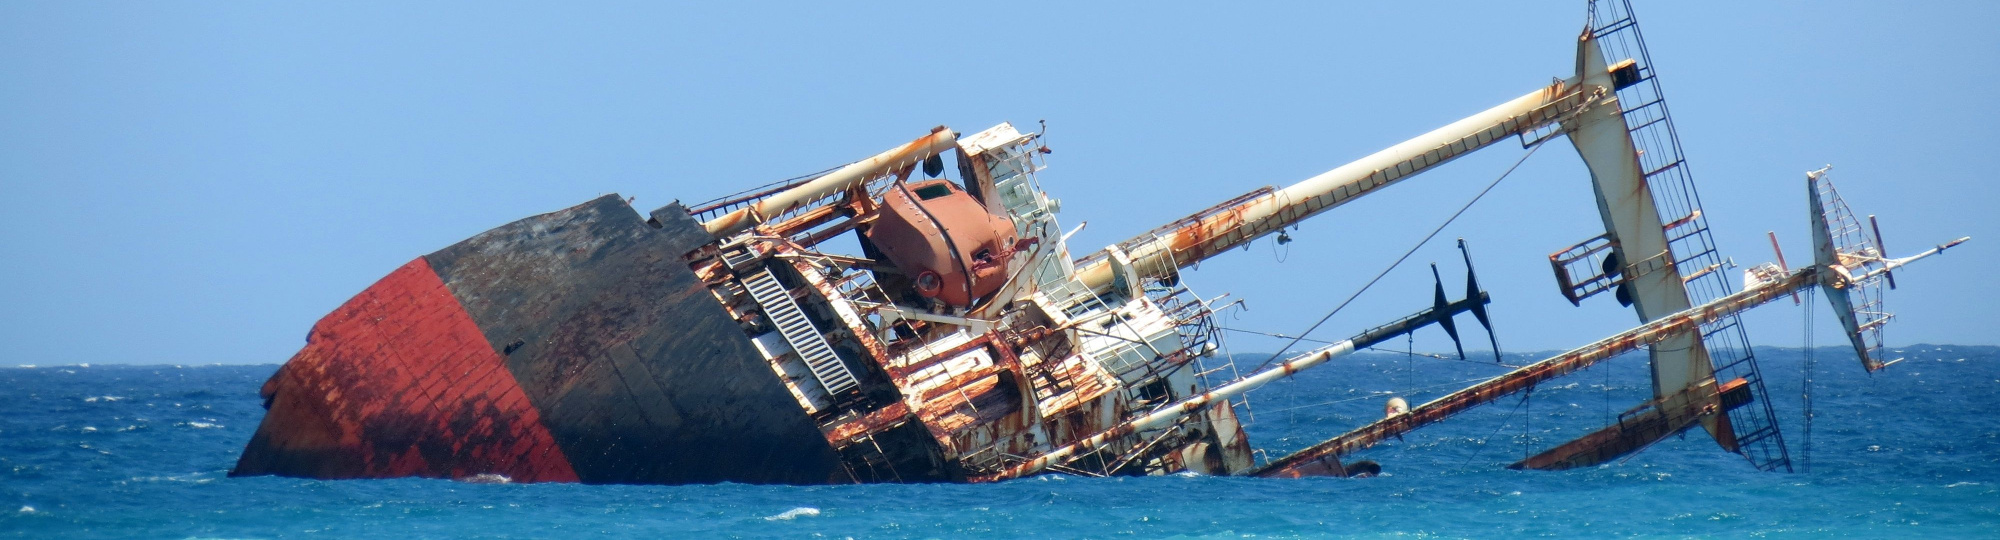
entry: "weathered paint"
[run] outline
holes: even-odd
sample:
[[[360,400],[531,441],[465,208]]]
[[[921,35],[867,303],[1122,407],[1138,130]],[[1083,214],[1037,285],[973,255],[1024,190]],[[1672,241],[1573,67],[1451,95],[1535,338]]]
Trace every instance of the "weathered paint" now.
[[[681,256],[709,241],[708,233],[677,206],[662,208],[645,221],[616,195],[608,195],[583,205],[514,222],[432,254],[371,288],[326,319],[310,344],[267,385],[273,408],[242,459],[237,473],[327,477],[378,477],[493,472],[528,480],[574,480],[596,483],[824,483],[843,479],[835,451]],[[488,455],[525,459],[527,466],[493,471]],[[421,459],[380,456],[385,448],[408,448],[415,442]],[[432,418],[395,413],[426,408],[444,411]],[[440,286],[425,289],[412,280],[427,275]],[[483,351],[487,364],[469,363]]]
[[[865,232],[866,237],[904,274],[912,277],[920,294],[961,309],[995,292],[1007,279],[1008,263],[1014,253],[1015,227],[1006,217],[989,213],[981,203],[947,180],[931,180],[909,185],[898,181],[883,197],[882,210]]]
[[[1119,244],[1143,278],[1167,278],[1177,271],[1370,193],[1504,139],[1564,121],[1584,108],[1591,96],[1576,89],[1576,78],[1554,83],[1497,106],[1279,190],[1261,190],[1170,224],[1171,230],[1156,230]],[[1100,290],[1110,284],[1110,273],[1102,270],[1110,261],[1091,256],[1077,271],[1094,290]]]
[[[851,164],[801,185],[775,193],[751,205],[709,221],[702,226],[716,238],[724,238],[742,232],[767,220],[781,216],[806,204],[850,188],[854,185],[894,170],[908,168],[925,159],[956,147],[956,133],[939,125],[929,134],[864,160]]]
[[[1511,469],[1561,470],[1598,465],[1633,453],[1667,437],[1687,430],[1703,419],[1716,418],[1726,423],[1728,416],[1720,413],[1749,403],[1751,399],[1748,382],[1740,378],[1718,386],[1713,379],[1701,382],[1663,400],[1653,400],[1620,416],[1617,423],[1511,465]],[[1732,440],[1724,443],[1725,448],[1734,451]],[[1721,432],[1733,434],[1732,429]]]
[[[328,478],[430,477],[458,478],[497,473],[518,482],[577,481],[577,475],[502,360],[424,258],[397,269],[320,320],[308,335],[308,343],[261,388],[268,411],[231,476],[274,474]]]
[[[1603,97],[1594,106],[1564,123],[1571,141],[1589,170],[1600,216],[1615,258],[1623,263],[1620,272],[1634,310],[1642,323],[1688,309],[1692,305],[1684,282],[1672,255],[1662,222],[1617,97],[1610,90],[1614,82],[1601,49],[1588,32],[1577,43],[1577,67],[1583,87],[1599,91]],[[1650,351],[1654,399],[1662,399],[1715,376],[1706,346],[1697,334],[1677,335]],[[1708,424],[1709,433],[1722,438],[1713,421]]]

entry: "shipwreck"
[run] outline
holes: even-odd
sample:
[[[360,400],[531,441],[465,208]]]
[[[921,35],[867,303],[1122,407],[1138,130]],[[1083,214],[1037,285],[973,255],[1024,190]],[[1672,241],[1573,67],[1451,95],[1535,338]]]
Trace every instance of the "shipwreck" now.
[[[1575,72],[1509,101],[1290,186],[1259,189],[1078,257],[1038,176],[1045,150],[1036,134],[1007,123],[965,134],[941,126],[865,160],[698,205],[671,204],[642,214],[616,194],[513,222],[408,262],[315,323],[304,347],[261,387],[267,414],[231,474],[326,478],[507,478],[518,482],[709,483],[983,482],[1053,471],[1083,475],[1196,473],[1279,477],[1359,475],[1377,466],[1341,459],[1356,450],[1622,353],[1647,348],[1655,395],[1602,430],[1515,465],[1554,470],[1606,462],[1670,435],[1698,428],[1761,470],[1787,470],[1792,466],[1737,312],[1811,286],[1825,289],[1867,370],[1880,369],[1881,282],[1916,257],[1890,259],[1832,191],[1823,170],[1809,174],[1815,263],[1796,270],[1772,264],[1751,269],[1739,292],[1710,235],[1629,4],[1599,0],[1576,42]],[[1574,303],[1603,293],[1634,310],[1640,326],[1407,410],[1287,456],[1262,459],[1244,433],[1237,410],[1249,389],[1431,324],[1457,334],[1454,316],[1469,313],[1483,325],[1488,295],[1469,274],[1462,298],[1451,300],[1440,278],[1433,304],[1331,345],[1245,371],[1217,352],[1216,302],[1181,285],[1179,271],[1492,145],[1534,146],[1567,139],[1589,168],[1603,231],[1549,256],[1561,293]],[[859,253],[833,253],[834,239],[851,239]]]

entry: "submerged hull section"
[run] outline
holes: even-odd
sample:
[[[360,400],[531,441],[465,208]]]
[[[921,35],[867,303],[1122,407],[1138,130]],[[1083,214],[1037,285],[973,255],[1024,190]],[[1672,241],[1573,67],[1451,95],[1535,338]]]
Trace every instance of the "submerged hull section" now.
[[[508,224],[407,264],[319,321],[302,350],[262,387],[269,412],[232,475],[271,474],[319,478],[446,477],[500,474],[518,481],[578,481],[594,483],[822,483],[847,480],[834,450],[731,319],[689,269],[681,255],[711,240],[704,229],[677,206],[662,208],[646,221],[613,194],[582,205]]]

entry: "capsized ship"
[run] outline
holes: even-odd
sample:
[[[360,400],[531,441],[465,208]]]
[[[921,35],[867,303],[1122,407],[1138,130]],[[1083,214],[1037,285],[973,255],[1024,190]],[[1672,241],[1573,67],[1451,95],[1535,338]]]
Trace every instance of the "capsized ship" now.
[[[1764,268],[1745,293],[1731,294],[1628,5],[1593,1],[1572,75],[1502,104],[1285,188],[1261,188],[1084,256],[1072,256],[1056,203],[1039,181],[1046,151],[1038,136],[1006,123],[965,135],[944,126],[865,160],[691,207],[676,203],[641,214],[615,194],[509,224],[412,260],[314,324],[305,346],[261,388],[268,413],[231,474],[329,478],[439,477],[604,483],[792,483],[995,481],[1046,471],[1099,475],[1195,472],[1214,475],[1345,476],[1374,470],[1374,464],[1341,460],[1354,450],[1625,351],[1648,347],[1656,396],[1625,421],[1519,465],[1554,469],[1599,463],[1697,426],[1760,469],[1788,469],[1788,460],[1736,311],[1800,287],[1865,282],[1911,259],[1884,259],[1876,241],[1836,245],[1796,275]],[[1570,140],[1590,169],[1605,232],[1551,256],[1563,294],[1575,302],[1606,291],[1635,310],[1643,326],[1399,414],[1289,456],[1260,461],[1237,418],[1244,394],[1262,384],[1430,324],[1457,336],[1452,316],[1470,311],[1482,324],[1487,297],[1469,273],[1464,299],[1449,301],[1441,281],[1427,309],[1250,374],[1217,353],[1216,302],[1182,286],[1177,272],[1472,152],[1508,140],[1531,148],[1559,138]],[[1849,305],[1849,333],[1879,332],[1879,321],[1855,323]],[[1858,353],[1875,370],[1874,348]]]

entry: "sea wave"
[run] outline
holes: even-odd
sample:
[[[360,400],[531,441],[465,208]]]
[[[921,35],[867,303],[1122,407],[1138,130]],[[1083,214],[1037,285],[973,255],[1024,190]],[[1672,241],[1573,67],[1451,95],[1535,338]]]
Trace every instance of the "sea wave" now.
[[[818,508],[810,507],[796,507],[778,514],[762,518],[768,521],[783,521],[792,520],[804,516],[818,516],[821,512]]]

